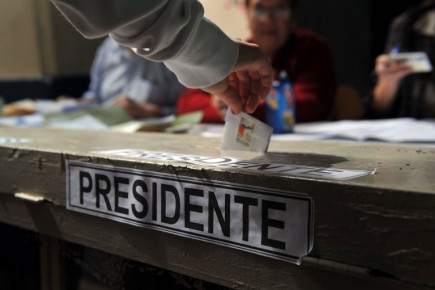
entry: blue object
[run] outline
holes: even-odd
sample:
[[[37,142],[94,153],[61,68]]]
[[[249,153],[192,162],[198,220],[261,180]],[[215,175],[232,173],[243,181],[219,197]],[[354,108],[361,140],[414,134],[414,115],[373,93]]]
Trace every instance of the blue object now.
[[[401,49],[401,45],[399,44],[398,44],[392,48],[389,54],[391,55],[389,56],[393,56],[398,53],[399,53]]]
[[[296,113],[295,102],[295,97],[292,85],[287,76],[286,72],[282,71],[279,76],[278,80],[274,81],[273,88],[271,92],[268,96],[266,100],[266,121],[273,129],[274,134],[288,133],[292,133],[294,130]]]

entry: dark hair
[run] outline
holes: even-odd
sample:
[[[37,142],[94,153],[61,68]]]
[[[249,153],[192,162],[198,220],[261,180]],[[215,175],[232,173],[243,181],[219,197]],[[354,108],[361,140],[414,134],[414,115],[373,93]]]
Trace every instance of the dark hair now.
[[[298,0],[287,0],[288,4],[291,9],[293,9],[297,6],[298,2]],[[248,7],[250,2],[250,0],[245,0],[245,6]]]

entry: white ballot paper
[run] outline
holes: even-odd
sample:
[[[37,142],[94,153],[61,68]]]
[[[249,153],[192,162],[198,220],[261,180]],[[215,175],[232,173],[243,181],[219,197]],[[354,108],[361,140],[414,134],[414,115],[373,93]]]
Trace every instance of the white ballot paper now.
[[[221,149],[224,150],[237,150],[261,152],[267,152],[273,130],[273,128],[251,116],[245,113],[239,113],[238,115],[234,115],[229,109],[225,118],[225,125]]]
[[[432,65],[426,53],[424,52],[405,52],[401,53],[397,53],[393,54],[390,56],[392,60],[399,61],[403,61],[403,62],[411,67],[414,73],[418,73],[431,72],[432,70]]]

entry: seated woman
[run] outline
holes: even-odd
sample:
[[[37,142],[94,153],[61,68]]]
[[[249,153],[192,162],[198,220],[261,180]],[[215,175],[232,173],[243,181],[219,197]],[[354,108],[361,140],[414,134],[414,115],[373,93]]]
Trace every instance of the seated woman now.
[[[377,57],[375,66],[376,80],[376,84],[371,92],[367,97],[367,107],[366,118],[390,118],[403,117],[426,118],[435,118],[435,71],[419,73],[415,73],[412,67],[403,62],[394,60],[391,56],[399,52],[425,52],[434,67],[435,63],[435,0],[420,0],[412,7],[394,19],[390,27],[388,39],[386,46],[386,53]]]
[[[330,116],[333,106],[336,87],[335,72],[331,52],[327,42],[320,36],[309,30],[293,28],[292,21],[297,0],[245,0],[247,16],[250,31],[252,35],[249,41],[258,44],[262,51],[270,58],[277,78],[281,71],[285,71],[293,86],[296,102],[296,122],[305,122],[323,120]],[[188,89],[180,96],[177,107],[177,113],[181,114],[199,110],[203,111],[203,122],[223,122],[226,106],[218,98],[198,89]],[[253,115],[261,120],[265,120],[264,111],[264,104],[259,106]]]
[[[91,81],[88,91],[84,93],[81,101],[101,104],[105,104],[114,102],[122,106],[129,115],[134,118],[139,118],[158,117],[176,113],[177,98],[185,89],[178,81],[175,75],[166,68],[163,63],[153,62],[135,54],[128,48],[123,47],[109,37],[107,37],[98,49],[95,57],[93,63],[90,76]]]

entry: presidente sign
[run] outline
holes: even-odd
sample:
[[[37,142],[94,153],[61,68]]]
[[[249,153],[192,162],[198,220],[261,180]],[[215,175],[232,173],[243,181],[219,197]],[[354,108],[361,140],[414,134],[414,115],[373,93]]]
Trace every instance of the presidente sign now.
[[[121,222],[234,248],[298,264],[301,258],[310,252],[313,242],[313,201],[307,195],[291,192],[287,192],[218,181],[200,179],[169,174],[100,165],[67,160],[67,209],[114,220]]]
[[[278,163],[268,163],[256,161],[248,161],[233,157],[213,157],[189,155],[184,155],[132,149],[121,149],[115,150],[96,151],[95,153],[107,155],[133,157],[151,160],[164,161],[172,162],[171,161],[194,164],[205,166],[214,166],[222,168],[234,168],[251,171],[273,173],[286,176],[298,176],[308,178],[331,180],[345,180],[368,175],[374,173],[366,170],[352,170],[335,168],[315,167],[311,166],[297,165]]]

